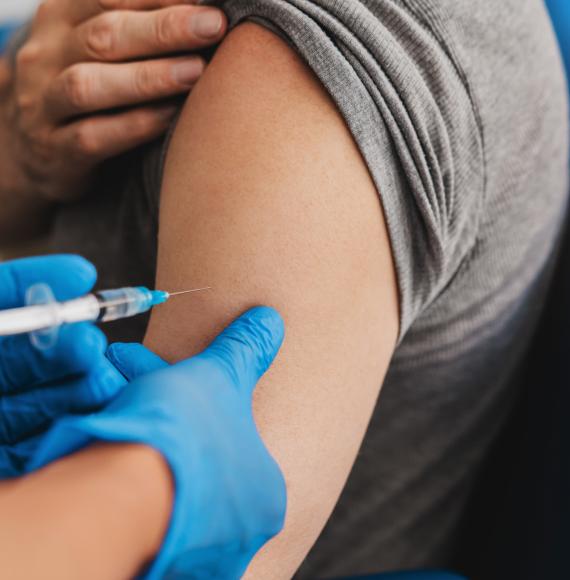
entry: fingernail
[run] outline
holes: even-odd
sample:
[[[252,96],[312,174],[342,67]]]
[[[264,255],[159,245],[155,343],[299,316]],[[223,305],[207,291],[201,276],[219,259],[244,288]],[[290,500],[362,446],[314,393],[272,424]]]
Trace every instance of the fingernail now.
[[[215,38],[220,34],[223,24],[223,20],[221,12],[217,10],[205,10],[199,12],[192,17],[191,22],[191,31],[197,36],[204,39],[210,39]]]
[[[175,63],[172,67],[172,76],[176,83],[192,86],[200,77],[203,71],[203,63],[199,60],[194,59]]]

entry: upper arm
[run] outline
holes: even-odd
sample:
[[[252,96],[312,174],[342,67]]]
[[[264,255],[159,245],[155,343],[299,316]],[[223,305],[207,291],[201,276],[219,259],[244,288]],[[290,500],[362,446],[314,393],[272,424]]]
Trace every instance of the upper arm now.
[[[290,497],[286,529],[254,562],[250,573],[265,578],[289,577],[302,561],[333,509],[359,448],[398,336],[398,293],[388,234],[376,187],[341,115],[312,73],[282,40],[254,24],[245,24],[229,35],[186,105],[170,147],[162,189],[157,286],[171,290],[208,285],[213,291],[176,300],[153,314],[146,343],[171,361],[201,350],[221,328],[247,308],[261,303],[276,307],[286,319],[287,337],[282,354],[255,394],[255,415],[262,437],[284,471]]]

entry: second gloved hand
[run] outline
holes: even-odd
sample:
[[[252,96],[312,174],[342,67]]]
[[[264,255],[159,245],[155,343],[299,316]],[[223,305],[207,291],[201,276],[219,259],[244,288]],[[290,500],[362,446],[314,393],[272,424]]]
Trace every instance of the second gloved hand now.
[[[258,381],[271,364],[282,343],[284,332],[282,319],[273,309],[257,308],[245,314],[221,334],[205,352],[171,367],[140,345],[113,345],[108,355],[128,379],[137,376],[107,409],[93,416],[64,419],[57,424],[37,455],[32,467],[37,468],[96,441],[127,442],[149,445],[159,451],[166,459],[171,469],[175,485],[175,502],[167,535],[160,553],[148,571],[148,578],[209,578],[230,579],[239,578],[262,545],[281,530],[285,517],[286,495],[283,476],[258,435],[252,412],[252,393]]]
[[[92,412],[110,401],[127,382],[105,356],[106,339],[98,329],[86,323],[62,328],[56,345],[42,352],[33,347],[27,335],[0,338],[0,479],[18,476],[24,473],[26,464],[55,420],[67,415]],[[91,290],[96,280],[96,270],[89,262],[77,256],[48,256],[13,261],[0,264],[0,310],[24,306],[26,289],[37,283],[49,284],[58,299],[67,300],[82,296]]]

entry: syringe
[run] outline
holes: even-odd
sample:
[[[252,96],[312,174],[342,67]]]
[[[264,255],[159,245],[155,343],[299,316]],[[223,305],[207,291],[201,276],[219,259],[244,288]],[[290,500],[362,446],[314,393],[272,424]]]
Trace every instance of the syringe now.
[[[199,288],[182,292],[170,293],[163,291],[153,291],[144,287],[120,288],[98,292],[76,299],[64,302],[49,301],[41,304],[32,304],[25,307],[0,311],[0,336],[9,336],[42,331],[52,329],[56,329],[63,325],[81,322],[92,322],[103,323],[131,317],[147,312],[155,306],[165,303],[172,296],[207,290],[211,288]]]

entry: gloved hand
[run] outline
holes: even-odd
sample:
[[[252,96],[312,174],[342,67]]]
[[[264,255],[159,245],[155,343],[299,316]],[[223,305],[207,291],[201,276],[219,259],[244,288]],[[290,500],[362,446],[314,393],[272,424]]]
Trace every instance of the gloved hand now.
[[[102,333],[92,325],[82,324],[62,328],[57,345],[45,351],[35,350],[26,334],[0,339],[0,479],[23,474],[26,464],[55,419],[67,414],[90,412],[99,408],[110,400],[127,381],[105,357],[106,341]],[[29,287],[40,282],[50,285],[57,299],[64,300],[76,298],[90,291],[96,280],[96,269],[88,262],[76,256],[53,256],[12,261],[0,265],[0,309],[16,308],[24,305],[24,296]]]
[[[171,469],[175,483],[175,500],[169,529],[160,553],[148,571],[147,578],[208,578],[233,579],[241,576],[252,558],[265,542],[280,531],[284,520],[286,497],[284,481],[280,471],[259,437],[252,414],[252,393],[257,383],[274,359],[283,340],[284,330],[281,317],[272,309],[260,307],[248,312],[229,327],[202,354],[172,367],[140,345],[113,345],[107,355],[128,378],[139,376],[101,413],[87,417],[67,418],[57,423],[34,459],[32,467],[37,468],[96,441],[129,442],[149,445],[163,454]]]

